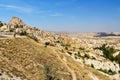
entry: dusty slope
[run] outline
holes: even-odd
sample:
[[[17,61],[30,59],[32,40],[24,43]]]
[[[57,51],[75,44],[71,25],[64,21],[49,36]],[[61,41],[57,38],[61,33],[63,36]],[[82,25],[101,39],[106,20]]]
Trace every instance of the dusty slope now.
[[[82,67],[80,63],[76,62],[70,57],[64,53],[61,52],[58,48],[52,47],[45,47],[44,45],[36,43],[36,42],[28,38],[18,38],[14,39],[0,39],[0,76],[4,75],[3,74],[3,73],[7,75],[12,78],[13,77],[19,77],[23,80],[25,79],[30,80],[45,80],[45,73],[46,69],[45,65],[48,65],[48,68],[49,66],[52,73],[50,73],[50,77],[51,75],[53,79],[55,74],[56,75],[54,80],[55,80],[58,78],[60,78],[60,80],[110,80],[109,78],[101,74],[95,70],[86,66]],[[59,68],[58,69],[58,70],[55,69]]]

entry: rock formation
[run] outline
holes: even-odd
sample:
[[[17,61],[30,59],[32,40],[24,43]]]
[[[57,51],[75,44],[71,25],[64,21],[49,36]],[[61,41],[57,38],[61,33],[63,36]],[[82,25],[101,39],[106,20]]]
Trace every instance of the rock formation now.
[[[0,40],[0,72],[3,78],[8,72],[5,69],[9,70],[9,73],[13,74],[14,79],[15,78],[23,78],[23,77],[30,80],[44,80],[44,73],[42,73],[44,69],[43,67],[47,68],[43,65],[50,63],[51,64],[48,65],[53,64],[58,66],[63,69],[58,73],[63,73],[66,77],[61,80],[109,80],[109,78],[111,78],[110,80],[119,80],[120,78],[120,74],[119,76],[120,70],[120,66],[119,64],[120,60],[116,61],[115,56],[118,60],[120,53],[120,36],[110,37],[109,38],[105,36],[104,38],[96,37],[99,33],[83,33],[73,34],[59,33],[59,34],[52,32],[47,32],[34,27],[26,26],[24,22],[20,19],[16,17],[13,17],[10,21],[8,25],[12,28],[14,29],[17,27],[24,31],[26,31],[29,38],[14,39],[8,39]],[[113,48],[114,53],[112,51],[114,61],[110,60],[110,59],[105,57],[102,50],[98,49],[101,46],[105,44],[108,44],[105,46],[109,48],[104,49],[108,51],[108,50]],[[40,45],[33,41],[34,40],[40,43]],[[119,35],[119,31],[118,33],[111,33],[114,34]],[[112,34],[110,33],[104,33],[107,34]],[[28,72],[30,71],[30,68],[32,72]],[[29,60],[30,61],[32,62],[30,64]],[[7,65],[4,64],[10,63]],[[1,66],[3,65],[6,67]],[[5,26],[1,27],[4,28],[4,27]],[[15,70],[15,71],[12,70],[16,69]],[[4,73],[1,72],[4,71]],[[47,45],[48,47],[45,46]],[[28,61],[25,60],[27,59]]]
[[[9,23],[9,25],[11,28],[20,27],[24,27],[26,25],[24,23],[20,18],[16,17],[12,17],[12,18]]]

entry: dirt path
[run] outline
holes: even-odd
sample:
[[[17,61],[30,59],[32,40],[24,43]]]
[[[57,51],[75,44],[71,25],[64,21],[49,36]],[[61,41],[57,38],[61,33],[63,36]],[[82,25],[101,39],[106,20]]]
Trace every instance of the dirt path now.
[[[99,80],[97,76],[96,76],[90,72],[89,72],[88,76],[93,80]]]
[[[12,35],[0,35],[0,39],[7,38],[14,38],[14,36]],[[26,36],[21,36],[17,35],[16,38],[22,38]]]
[[[73,80],[77,80],[77,78],[75,72],[68,66],[67,61],[66,59],[66,61],[64,60],[59,56],[60,52],[56,51],[59,53],[57,55],[58,57],[61,61],[67,68],[70,73],[71,73],[72,79]],[[64,56],[64,58],[65,58],[65,57]]]

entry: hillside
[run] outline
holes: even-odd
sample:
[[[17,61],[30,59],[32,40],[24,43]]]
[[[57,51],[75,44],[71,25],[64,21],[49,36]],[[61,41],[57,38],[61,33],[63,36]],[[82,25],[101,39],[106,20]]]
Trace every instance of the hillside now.
[[[0,80],[21,80],[110,80],[109,78],[98,71],[88,66],[82,64],[73,60],[67,53],[66,55],[66,51],[59,47],[53,47],[51,46],[45,47],[45,45],[38,43],[31,39],[27,37],[25,38],[18,38],[4,39],[0,39]]]

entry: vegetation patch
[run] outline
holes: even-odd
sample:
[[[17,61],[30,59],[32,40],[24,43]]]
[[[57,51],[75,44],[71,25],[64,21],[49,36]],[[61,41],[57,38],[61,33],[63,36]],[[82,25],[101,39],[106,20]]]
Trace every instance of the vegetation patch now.
[[[85,50],[85,48],[81,47],[80,46],[79,50]]]
[[[59,68],[53,65],[49,65],[45,64],[44,67],[45,80],[61,80],[62,76],[59,72],[58,74]]]
[[[33,36],[28,35],[27,36],[37,42],[39,42],[38,38],[36,36],[32,35]]]
[[[70,46],[72,45],[68,44],[61,43],[61,46],[68,47],[72,47]]]
[[[0,21],[0,27],[4,26],[3,25],[2,21]]]
[[[94,66],[95,65],[91,64],[91,67],[94,68]]]
[[[116,72],[111,70],[111,69],[108,70],[104,69],[106,70],[99,68],[101,69],[97,69],[100,71],[110,75],[113,75],[118,74]]]
[[[23,36],[27,35],[27,32],[24,30],[20,32],[20,35]]]
[[[85,58],[89,59],[91,57],[87,54],[85,54],[84,57]]]
[[[70,55],[72,55],[72,52],[68,52],[70,51],[66,52]]]
[[[101,47],[97,47],[94,49],[98,49],[102,51],[103,53],[103,57],[105,57],[105,58],[110,60],[113,61],[118,62],[116,63],[120,64],[120,53],[115,57],[114,58],[113,53],[115,53],[115,51],[114,47],[107,46],[107,44],[103,44]]]
[[[120,52],[114,59],[120,66]]]

